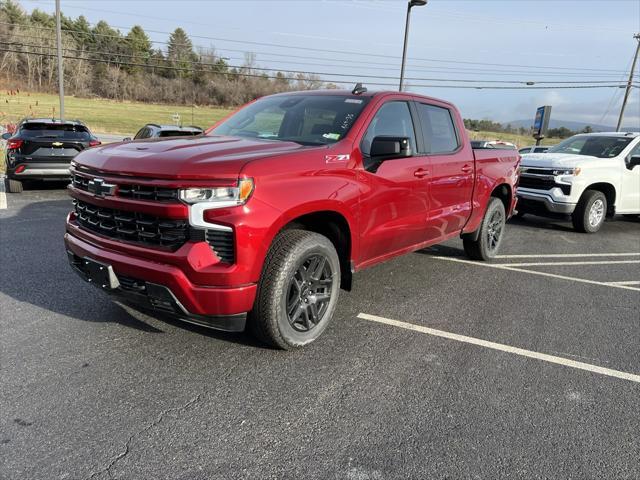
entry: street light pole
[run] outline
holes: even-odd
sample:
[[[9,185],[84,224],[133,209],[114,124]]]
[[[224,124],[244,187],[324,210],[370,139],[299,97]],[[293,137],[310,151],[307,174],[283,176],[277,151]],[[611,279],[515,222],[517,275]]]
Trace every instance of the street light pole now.
[[[632,84],[635,67],[638,57],[640,50],[640,33],[633,36],[638,42],[632,64],[628,81],[618,121],[616,129],[616,132],[619,132],[621,128],[625,110]]]
[[[408,3],[407,8],[405,30],[404,39],[402,59],[400,76],[399,91],[403,91],[404,76],[408,38],[410,22],[410,15],[412,7],[417,6],[423,6],[427,4],[427,0],[410,0]]]
[[[56,0],[56,33],[57,47],[58,69],[59,96],[60,106],[60,117],[61,121],[64,121],[64,80],[63,57],[62,44],[61,25],[61,21],[60,0]]]

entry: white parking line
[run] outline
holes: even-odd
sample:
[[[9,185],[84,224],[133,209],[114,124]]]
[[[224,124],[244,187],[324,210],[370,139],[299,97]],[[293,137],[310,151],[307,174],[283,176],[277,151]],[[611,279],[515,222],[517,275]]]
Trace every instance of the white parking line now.
[[[530,267],[531,266],[562,266],[585,265],[613,264],[635,264],[640,263],[640,260],[611,260],[609,261],[588,261],[566,262],[541,262],[517,263],[491,264],[495,266]]]
[[[604,286],[612,288],[640,291],[640,288],[627,285],[620,285],[567,276],[532,270],[529,270],[513,267],[508,264],[495,264],[466,260],[458,258],[450,257],[435,256],[432,258],[449,261],[474,265],[482,267],[499,269],[519,272],[571,281],[588,284]]]
[[[5,181],[3,176],[0,176],[0,210],[5,209],[7,209],[7,202],[5,190]]]
[[[640,285],[640,281],[619,281],[615,282],[606,282],[607,284],[612,285]]]
[[[576,361],[562,357],[555,356],[489,341],[448,332],[405,322],[363,313],[359,313],[358,318],[430,335],[456,341],[475,345],[504,352],[578,369],[635,382],[640,384],[640,375],[620,371]]]
[[[582,254],[526,254],[504,255],[498,255],[494,257],[497,259],[508,259],[531,258],[569,258],[592,257],[610,257],[633,256],[640,256],[640,253],[586,253]]]

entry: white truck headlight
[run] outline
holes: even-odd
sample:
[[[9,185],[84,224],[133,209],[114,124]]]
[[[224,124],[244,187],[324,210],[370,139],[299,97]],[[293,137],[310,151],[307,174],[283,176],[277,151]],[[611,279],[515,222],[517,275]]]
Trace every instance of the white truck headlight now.
[[[554,169],[553,172],[552,172],[554,176],[563,176],[567,175],[572,176],[576,176],[580,174],[581,169],[579,168],[563,168],[559,169]]]
[[[240,179],[237,186],[229,187],[195,188],[190,188],[179,190],[179,196],[182,201],[189,204],[193,204],[206,203],[208,209],[219,208],[242,205],[248,200],[252,193],[254,188],[254,182],[250,177],[245,179]]]

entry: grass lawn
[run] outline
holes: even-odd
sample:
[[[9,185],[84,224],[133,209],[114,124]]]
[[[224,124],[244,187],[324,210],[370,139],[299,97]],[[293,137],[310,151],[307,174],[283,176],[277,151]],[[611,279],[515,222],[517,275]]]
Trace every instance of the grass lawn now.
[[[500,140],[516,144],[520,148],[527,146],[534,145],[536,140],[531,136],[508,133],[503,133],[483,131],[468,131],[469,137],[473,140]],[[544,138],[541,143],[543,145],[554,145],[560,142],[562,139],[552,138]]]
[[[65,96],[65,118],[70,119],[78,119],[87,124],[92,131],[103,133],[134,134],[146,123],[174,124],[172,117],[176,112],[181,116],[182,125],[195,125],[205,128],[210,126],[225,115],[229,113],[228,109],[209,107],[196,107],[152,104],[133,102],[121,102],[103,99],[78,98],[71,96]],[[0,91],[0,124],[15,123],[25,117],[48,117],[57,116],[59,112],[59,101],[57,95],[39,93],[21,92],[17,95],[7,95],[7,91]]]

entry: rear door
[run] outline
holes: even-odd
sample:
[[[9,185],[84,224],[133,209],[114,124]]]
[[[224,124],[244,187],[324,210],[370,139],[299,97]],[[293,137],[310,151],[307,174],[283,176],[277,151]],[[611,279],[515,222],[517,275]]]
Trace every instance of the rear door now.
[[[362,193],[360,206],[361,216],[360,226],[361,252],[360,264],[401,250],[409,248],[424,241],[429,208],[428,183],[425,177],[428,173],[428,159],[416,153],[411,157],[386,160],[376,167],[369,156],[371,143],[376,136],[386,136],[409,137],[413,153],[418,151],[413,117],[408,101],[391,100],[380,106],[370,123],[360,145],[364,163],[363,182],[370,187]]]
[[[464,126],[456,124],[457,115],[446,106],[416,101],[419,121],[430,166],[429,186],[430,208],[427,236],[430,240],[444,237],[454,232],[458,232],[462,229],[471,213],[474,181],[474,157],[470,145],[463,145],[459,130]]]
[[[19,152],[33,162],[64,162],[69,161],[88,146],[91,136],[86,127],[79,125],[36,123],[27,123],[21,126],[20,137],[24,140]]]

